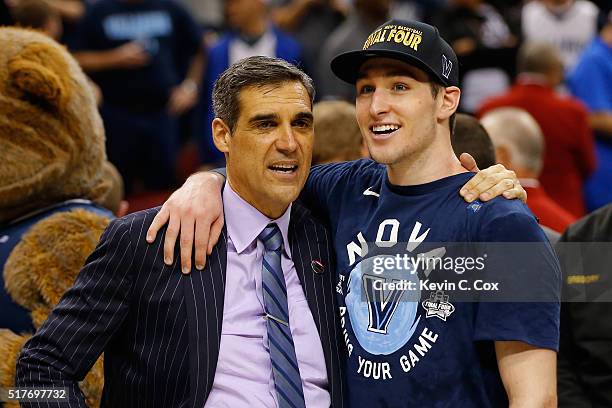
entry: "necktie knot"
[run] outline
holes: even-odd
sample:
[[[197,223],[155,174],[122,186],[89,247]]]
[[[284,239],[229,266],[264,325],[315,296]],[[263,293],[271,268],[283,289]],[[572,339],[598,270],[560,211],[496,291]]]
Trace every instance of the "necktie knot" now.
[[[283,241],[281,232],[279,228],[276,223],[272,223],[267,225],[265,229],[259,234],[258,239],[263,243],[265,250],[270,251],[278,252],[282,250],[283,245]]]

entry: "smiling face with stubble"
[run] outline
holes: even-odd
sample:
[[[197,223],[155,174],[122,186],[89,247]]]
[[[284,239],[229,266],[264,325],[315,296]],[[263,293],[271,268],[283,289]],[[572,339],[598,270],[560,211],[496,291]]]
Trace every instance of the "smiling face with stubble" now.
[[[435,138],[436,120],[440,104],[437,98],[432,97],[428,75],[422,70],[406,63],[396,60],[384,58],[373,58],[362,65],[356,85],[356,113],[361,132],[365,139],[371,156],[377,162],[388,165],[400,164],[428,148]]]

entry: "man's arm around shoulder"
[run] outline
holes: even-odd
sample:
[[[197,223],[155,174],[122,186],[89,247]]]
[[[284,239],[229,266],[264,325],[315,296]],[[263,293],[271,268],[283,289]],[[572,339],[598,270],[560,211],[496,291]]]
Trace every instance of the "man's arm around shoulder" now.
[[[63,402],[58,406],[75,407],[86,407],[83,395],[78,386],[78,381],[82,380],[103,351],[106,345],[119,327],[127,314],[132,285],[131,268],[135,255],[135,248],[131,245],[145,238],[137,236],[144,233],[142,226],[137,226],[140,216],[129,216],[122,219],[114,220],[103,234],[97,247],[87,260],[72,288],[68,290],[46,321],[37,332],[25,345],[18,359],[16,373],[16,387],[68,387],[68,400]],[[39,403],[21,403],[25,407],[37,407]]]

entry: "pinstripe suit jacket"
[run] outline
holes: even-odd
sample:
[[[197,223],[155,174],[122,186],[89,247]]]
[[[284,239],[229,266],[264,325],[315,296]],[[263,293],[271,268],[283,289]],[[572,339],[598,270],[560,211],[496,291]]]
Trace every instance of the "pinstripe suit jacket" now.
[[[35,336],[26,343],[18,361],[16,380],[18,386],[69,386],[69,401],[63,407],[85,407],[77,381],[83,378],[100,354],[105,353],[105,384],[102,407],[185,407],[202,408],[212,387],[219,351],[224,300],[227,235],[225,229],[220,240],[209,257],[204,272],[195,270],[189,275],[180,274],[178,262],[168,267],[163,262],[163,233],[149,246],[143,238],[158,209],[150,209],[113,221],[103,235],[96,249],[89,258],[73,286],[65,295]],[[305,208],[295,202],[292,209],[289,237],[294,263],[321,338],[326,362],[332,406],[342,407],[343,387],[341,372],[343,354],[338,351],[340,338],[335,304],[332,243],[327,231],[313,219]],[[323,274],[314,273],[310,263],[314,259],[320,260],[327,267]],[[22,406],[39,407],[47,404],[29,403]]]

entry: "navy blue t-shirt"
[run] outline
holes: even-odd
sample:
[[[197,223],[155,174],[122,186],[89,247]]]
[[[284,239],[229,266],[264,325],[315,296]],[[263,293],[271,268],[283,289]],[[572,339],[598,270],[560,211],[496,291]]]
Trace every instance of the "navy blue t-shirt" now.
[[[149,63],[144,67],[133,69],[113,69],[90,73],[91,77],[101,88],[105,103],[141,111],[153,111],[163,109],[166,104],[172,87],[178,84],[184,79],[186,66],[201,46],[201,32],[196,23],[180,5],[171,0],[146,0],[130,2],[119,0],[101,0],[93,4],[80,24],[74,42],[69,46],[76,51],[104,51],[112,49],[132,41],[140,41],[150,57]]]
[[[454,301],[453,297],[436,290],[404,292],[381,287],[379,283],[427,279],[422,269],[415,275],[406,271],[384,270],[372,273],[377,257],[407,254],[412,255],[439,250],[439,243],[466,242],[538,242],[537,256],[530,256],[528,268],[536,268],[551,292],[551,299],[557,299],[560,283],[560,270],[554,253],[535,218],[522,202],[500,198],[484,203],[465,203],[458,191],[474,174],[463,173],[418,186],[394,186],[389,183],[384,167],[370,160],[313,167],[302,196],[303,201],[330,220],[337,260],[337,290],[342,329],[340,341],[347,345],[347,379],[350,405],[354,407],[506,407],[508,403],[496,362],[494,341],[521,341],[537,347],[558,350],[559,305],[557,301],[535,302],[508,302]],[[525,261],[516,257],[503,261],[512,270],[522,268]],[[432,270],[428,277],[434,279],[440,271]]]

